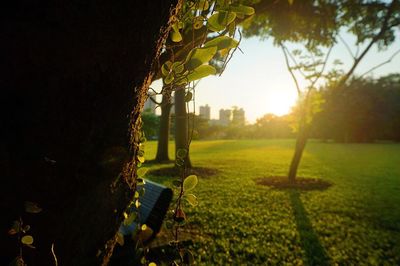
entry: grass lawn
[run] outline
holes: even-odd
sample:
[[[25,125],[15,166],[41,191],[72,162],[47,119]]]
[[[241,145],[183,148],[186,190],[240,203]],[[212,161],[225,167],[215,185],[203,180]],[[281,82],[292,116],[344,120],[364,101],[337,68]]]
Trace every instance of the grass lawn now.
[[[199,176],[199,183],[194,192],[200,201],[198,207],[186,207],[190,227],[194,233],[192,249],[198,264],[205,265],[357,265],[400,265],[400,144],[337,144],[312,141],[308,143],[299,171],[298,176],[317,178],[333,183],[332,187],[322,190],[305,191],[292,189],[280,190],[265,186],[257,185],[255,178],[286,175],[294,146],[294,140],[225,140],[223,141],[194,141],[191,146],[191,159],[195,166],[218,169],[218,174],[206,177]],[[146,145],[146,158],[151,159],[155,157],[156,142],[149,141]],[[153,176],[148,173],[147,177],[169,185],[171,178]],[[152,169],[169,166],[165,165],[151,165]],[[171,145],[171,152],[175,148]]]

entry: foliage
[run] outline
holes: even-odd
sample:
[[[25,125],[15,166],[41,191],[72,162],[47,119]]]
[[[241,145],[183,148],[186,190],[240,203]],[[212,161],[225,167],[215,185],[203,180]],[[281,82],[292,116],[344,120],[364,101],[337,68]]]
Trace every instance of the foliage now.
[[[342,90],[337,90],[333,88],[324,88],[321,92],[325,101],[322,112],[317,114],[313,128],[312,136],[325,139],[332,139],[343,142],[370,142],[376,140],[400,140],[399,134],[400,130],[400,74],[392,74],[376,79],[368,78],[354,79]]]
[[[196,141],[192,143],[192,156],[199,166],[219,169],[219,174],[208,177],[201,177],[196,190],[199,200],[198,207],[189,209],[186,213],[191,225],[188,229],[193,241],[193,252],[198,265],[276,265],[280,264],[305,265],[322,265],[327,257],[331,265],[396,265],[400,263],[400,216],[398,176],[400,176],[400,144],[350,144],[346,145],[309,141],[298,175],[324,179],[334,184],[329,189],[321,191],[284,191],[256,185],[254,179],[265,176],[284,175],[292,152],[293,141],[283,140],[242,141]],[[149,142],[146,152],[151,159],[155,153],[155,142]],[[148,176],[158,182],[170,185],[171,179]],[[155,165],[151,168],[161,167]]]
[[[8,235],[14,237],[18,239],[17,243],[19,252],[15,259],[9,265],[25,265],[23,252],[27,248],[33,249],[37,248],[33,245],[34,241],[33,236],[28,233],[31,229],[31,227],[29,224],[25,224],[21,214],[18,220],[13,221],[12,227],[8,231]],[[24,216],[26,217],[30,214],[37,214],[43,211],[37,202],[25,201],[24,206]],[[57,266],[57,261],[52,245],[52,251]]]

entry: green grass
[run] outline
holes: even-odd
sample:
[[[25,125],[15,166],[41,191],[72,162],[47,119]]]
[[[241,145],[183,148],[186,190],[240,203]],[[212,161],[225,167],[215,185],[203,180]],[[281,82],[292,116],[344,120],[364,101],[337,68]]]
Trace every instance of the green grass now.
[[[400,144],[340,144],[309,142],[302,160],[298,175],[306,177],[321,178],[334,184],[326,190],[316,191],[278,190],[263,186],[256,185],[254,179],[260,177],[286,174],[293,150],[294,142],[290,140],[241,140],[239,141],[205,141],[193,142],[191,146],[191,158],[194,165],[202,167],[217,168],[220,173],[211,177],[199,177],[199,184],[194,191],[200,201],[198,207],[186,207],[190,226],[200,230],[200,235],[194,237],[193,251],[198,264],[205,265],[343,265],[400,265]],[[148,142],[146,148],[146,158],[154,159],[156,142]],[[169,179],[149,176],[147,177],[169,184]],[[152,168],[166,167],[153,165]]]

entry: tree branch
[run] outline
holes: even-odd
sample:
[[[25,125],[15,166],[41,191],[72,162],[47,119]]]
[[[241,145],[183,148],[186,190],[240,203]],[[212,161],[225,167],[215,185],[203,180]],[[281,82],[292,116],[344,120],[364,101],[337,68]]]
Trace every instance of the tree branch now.
[[[370,42],[360,55],[356,58],[355,58],[352,66],[350,69],[339,82],[338,87],[340,87],[344,85],[351,76],[358,65],[371,48],[382,36],[389,28],[388,26],[389,20],[394,10],[395,5],[397,0],[393,0],[388,8],[387,14],[386,15],[382,24],[382,26],[378,34],[374,36]]]
[[[393,53],[390,58],[385,61],[369,69],[369,70],[365,72],[361,75],[360,74],[360,78],[379,68],[380,67],[381,67],[386,64],[390,63],[394,58],[395,57],[400,53],[400,49],[398,50],[394,53]]]
[[[287,68],[291,75],[296,87],[297,92],[299,97],[301,96],[301,90],[297,79],[290,65],[287,48],[285,47],[283,43],[279,43],[280,46],[282,50],[284,55]]]

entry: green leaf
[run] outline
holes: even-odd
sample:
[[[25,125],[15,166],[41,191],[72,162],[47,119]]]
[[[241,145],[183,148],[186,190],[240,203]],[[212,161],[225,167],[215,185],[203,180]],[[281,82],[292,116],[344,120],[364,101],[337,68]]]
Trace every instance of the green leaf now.
[[[246,15],[253,15],[255,12],[254,8],[247,6],[241,5],[237,5],[239,6],[230,6],[230,10],[236,13]]]
[[[30,235],[26,235],[22,237],[21,242],[22,243],[26,245],[30,245],[33,244],[34,240],[32,236]]]
[[[185,61],[185,66],[187,70],[192,70],[208,62],[213,58],[217,51],[217,47],[207,47],[203,48],[196,48],[191,51],[188,55]]]
[[[177,61],[175,62],[171,65],[171,69],[176,73],[178,74],[182,72],[184,70],[184,66],[182,62],[181,61]]]
[[[186,191],[184,192],[189,191],[195,188],[198,182],[198,179],[196,175],[188,175],[190,176],[186,177],[183,183],[183,190]]]
[[[179,31],[171,31],[170,34],[171,40],[174,42],[178,42],[182,41],[183,37],[182,39],[182,36]]]
[[[195,206],[199,205],[198,204],[198,202],[197,197],[193,194],[186,194],[186,199],[190,205]]]
[[[198,0],[194,6],[195,9],[203,11],[204,10],[208,10],[209,6],[209,5],[208,1],[204,0],[199,0],[199,2]]]
[[[164,83],[168,85],[169,84],[174,80],[174,78],[173,73],[169,73],[166,77],[165,76]]]
[[[141,167],[143,168],[139,168],[137,171],[137,176],[141,178],[143,178],[146,174],[148,172],[149,168],[145,167]]]
[[[164,63],[161,68],[161,73],[162,71],[163,76],[167,76],[168,75],[170,71],[168,70],[171,68],[172,62],[170,61],[168,61]]]
[[[232,12],[224,11],[219,11],[221,12],[217,12],[211,16],[210,17],[208,20],[207,25],[208,28],[213,31],[220,31],[225,29],[227,25],[228,25],[235,20],[236,17],[236,13]]]
[[[187,76],[186,82],[189,82],[203,78],[207,76],[216,74],[216,70],[213,66],[207,65],[202,65],[197,68]]]
[[[140,163],[144,163],[145,159],[143,156],[137,156],[137,158]]]
[[[190,102],[192,99],[193,94],[189,91],[188,91],[185,96],[184,98],[185,102]]]
[[[172,30],[170,32],[170,37],[173,42],[178,42],[182,41],[182,36],[179,31],[179,25],[180,24],[176,23],[172,25]]]
[[[237,47],[238,43],[239,42],[230,37],[226,36],[219,36],[209,41],[204,44],[204,47],[208,47],[215,46],[217,47],[217,50],[228,49]]]

